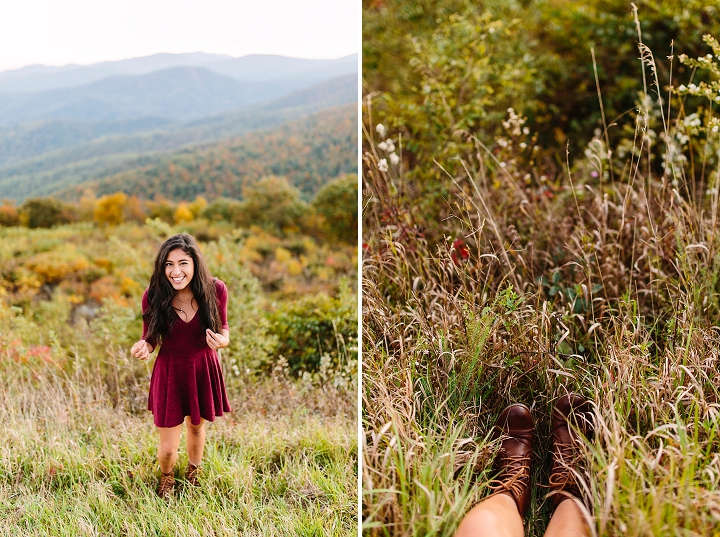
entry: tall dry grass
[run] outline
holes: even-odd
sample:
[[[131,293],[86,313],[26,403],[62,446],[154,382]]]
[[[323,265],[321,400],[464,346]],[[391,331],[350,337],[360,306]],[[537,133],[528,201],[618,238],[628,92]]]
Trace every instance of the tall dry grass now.
[[[351,535],[357,532],[357,472],[356,395],[350,391],[327,385],[315,386],[292,380],[281,370],[266,378],[240,377],[229,391],[232,412],[209,424],[200,485],[196,490],[185,486],[182,477],[187,460],[184,432],[176,472],[178,483],[174,499],[167,503],[156,496],[159,473],[156,456],[159,439],[149,412],[134,406],[136,389],[122,370],[129,366],[128,349],[110,349],[110,376],[132,384],[121,389],[98,373],[93,357],[85,357],[70,375],[51,361],[29,358],[21,363],[0,356],[0,421],[3,431],[0,447],[0,536],[76,535],[81,536],[119,535],[208,536],[262,535],[287,536]]]

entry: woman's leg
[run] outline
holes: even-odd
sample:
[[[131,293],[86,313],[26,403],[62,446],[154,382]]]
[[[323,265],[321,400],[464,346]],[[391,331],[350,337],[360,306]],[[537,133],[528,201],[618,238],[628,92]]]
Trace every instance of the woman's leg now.
[[[506,493],[501,493],[490,496],[471,509],[462,520],[454,537],[473,537],[477,536],[508,537],[523,537],[523,523],[516,504],[512,497]]]
[[[173,469],[178,457],[178,449],[180,440],[182,424],[175,427],[167,428],[157,427],[160,437],[160,444],[158,450],[158,460],[161,470],[165,474],[169,474]]]
[[[586,524],[582,511],[574,499],[567,498],[560,503],[552,516],[545,533],[545,537],[584,537],[589,536],[589,529]]]
[[[205,441],[205,421],[202,417],[199,425],[192,425],[189,415],[184,419],[187,426],[187,450],[189,463],[195,466],[199,466],[203,456]]]

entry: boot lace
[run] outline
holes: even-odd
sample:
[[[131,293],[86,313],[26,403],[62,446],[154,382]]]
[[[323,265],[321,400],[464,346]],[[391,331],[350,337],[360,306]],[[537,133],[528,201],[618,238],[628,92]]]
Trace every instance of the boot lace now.
[[[575,455],[572,443],[555,443],[553,450],[553,461],[551,473],[549,477],[549,488],[557,490],[573,490],[577,488],[574,475],[571,468],[574,464]]]
[[[530,485],[530,465],[531,461],[530,454],[505,455],[501,455],[500,460],[500,464],[503,469],[498,479],[490,481],[488,485],[490,489],[497,492],[506,491],[510,493],[517,503]]]
[[[188,484],[189,484],[195,487],[198,483],[199,466],[189,465],[186,469],[185,477]]]
[[[163,475],[160,480],[160,483],[157,491],[158,495],[164,499],[168,499],[171,497],[175,483],[174,475]]]

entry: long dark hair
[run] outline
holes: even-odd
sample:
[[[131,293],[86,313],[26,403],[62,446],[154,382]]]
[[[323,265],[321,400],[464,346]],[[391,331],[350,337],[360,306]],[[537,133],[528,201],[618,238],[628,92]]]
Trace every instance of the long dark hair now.
[[[198,305],[198,313],[203,329],[211,328],[215,333],[221,329],[220,316],[217,303],[217,296],[214,280],[210,274],[205,260],[200,251],[198,244],[191,235],[184,233],[169,237],[162,245],[155,259],[154,270],[150,280],[147,297],[149,308],[142,316],[148,327],[147,339],[154,337],[160,342],[168,335],[176,316],[172,304],[176,292],[167,278],[165,272],[165,266],[169,253],[176,249],[180,249],[192,258],[194,265],[194,275],[189,284],[194,297]]]

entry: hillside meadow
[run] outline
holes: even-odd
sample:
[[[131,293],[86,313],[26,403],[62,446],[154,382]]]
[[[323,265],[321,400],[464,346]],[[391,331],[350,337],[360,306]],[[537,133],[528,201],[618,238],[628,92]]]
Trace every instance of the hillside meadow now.
[[[720,536],[720,379],[719,375],[720,255],[719,213],[720,149],[717,112],[720,101],[716,7],[694,2],[468,2],[461,0],[416,3],[364,1],[363,187],[362,522],[364,535],[453,535],[463,515],[489,493],[498,443],[489,436],[498,414],[511,402],[527,404],[536,423],[532,501],[525,523],[525,535],[542,536],[552,513],[547,494],[552,407],[561,395],[576,391],[594,401],[595,434],[584,441],[578,473],[591,536]]]
[[[327,231],[315,215],[315,227],[281,226],[258,219],[253,226],[242,227],[230,220],[195,218],[190,210],[183,219],[161,218],[115,222],[93,219],[93,210],[85,220],[32,228],[18,224],[0,228],[0,392],[5,441],[0,449],[0,535],[354,535],[357,527],[357,246]],[[155,253],[166,236],[183,231],[195,233],[213,274],[226,282],[229,290],[230,346],[222,351],[221,362],[233,412],[209,425],[201,486],[197,491],[182,487],[167,505],[154,494],[159,472],[156,459],[157,436],[146,404],[151,364],[133,359],[128,350],[141,334],[140,297],[149,280]],[[187,462],[183,439],[176,475],[181,476]]]

